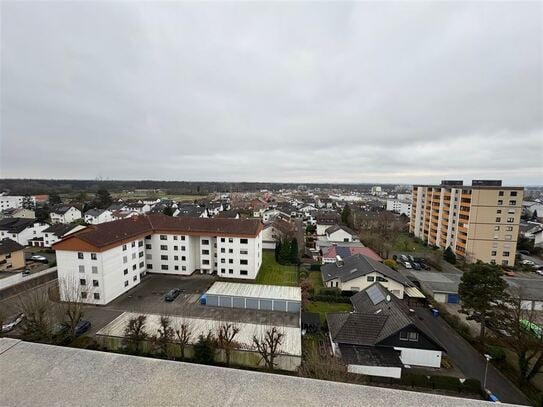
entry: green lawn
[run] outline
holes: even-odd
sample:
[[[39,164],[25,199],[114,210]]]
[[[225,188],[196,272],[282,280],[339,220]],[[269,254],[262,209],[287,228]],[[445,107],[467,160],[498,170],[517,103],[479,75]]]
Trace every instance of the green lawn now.
[[[352,311],[352,305],[349,303],[332,303],[328,302],[314,301],[315,302],[310,302],[307,306],[305,310],[309,312],[320,313],[321,324],[324,325],[325,323],[325,314],[328,312],[348,312]]]
[[[410,236],[406,233],[400,233],[394,237],[392,244],[392,250],[396,251],[407,252],[423,252],[430,251],[431,249],[419,242],[414,240],[414,238]]]
[[[318,294],[323,287],[324,289],[321,273],[318,271],[313,271],[309,273],[309,278],[311,281],[313,285],[314,291],[315,289],[315,294]]]
[[[281,265],[276,262],[274,252],[265,250],[263,252],[263,261],[258,275],[256,280],[256,284],[282,285],[291,286],[297,286],[297,271],[295,266],[289,266]]]

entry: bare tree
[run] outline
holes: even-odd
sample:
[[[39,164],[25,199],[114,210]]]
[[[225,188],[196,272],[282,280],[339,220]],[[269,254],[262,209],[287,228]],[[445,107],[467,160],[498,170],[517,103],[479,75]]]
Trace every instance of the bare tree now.
[[[84,305],[79,286],[75,281],[65,280],[59,280],[59,287],[62,301],[58,303],[58,312],[63,325],[66,327],[66,336],[71,339],[75,338],[76,327],[83,318],[84,314]]]
[[[231,350],[236,347],[236,343],[234,340],[240,329],[238,326],[232,323],[222,323],[219,327],[217,337],[217,341],[218,347],[224,350],[226,359],[226,364],[229,365],[230,364]]]
[[[161,316],[159,323],[160,327],[157,331],[158,335],[153,336],[153,341],[159,349],[161,353],[165,356],[169,358],[170,354],[168,345],[173,342],[174,336],[174,330],[171,326],[171,321],[169,317],[165,316]]]
[[[36,341],[49,340],[51,336],[53,311],[53,303],[50,301],[47,289],[42,287],[25,293],[18,298],[18,307],[25,315],[22,325],[24,339]]]
[[[299,374],[304,377],[324,380],[339,381],[347,381],[348,377],[346,366],[340,361],[342,360],[327,353],[321,355],[316,347],[312,347],[311,349],[304,353],[304,359],[299,371]]]
[[[272,327],[271,329],[267,330],[261,338],[259,338],[255,335],[253,338],[253,343],[259,353],[264,361],[267,368],[271,370],[276,366],[275,359],[278,353],[278,347],[283,343],[284,334],[280,332],[277,327]]]
[[[131,350],[138,354],[140,353],[143,343],[148,337],[146,330],[146,315],[139,315],[129,319],[125,328],[124,332],[124,336],[123,343],[127,345]]]
[[[175,332],[180,349],[181,359],[184,360],[185,356],[185,350],[192,336],[192,331],[191,327],[189,323],[182,323],[179,329],[175,330]]]

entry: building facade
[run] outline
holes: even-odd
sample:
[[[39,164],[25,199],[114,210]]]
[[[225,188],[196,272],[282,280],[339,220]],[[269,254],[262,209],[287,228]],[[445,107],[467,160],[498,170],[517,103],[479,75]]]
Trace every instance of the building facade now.
[[[501,181],[484,181],[474,180],[470,186],[464,186],[462,181],[444,181],[439,185],[414,185],[412,192],[412,208],[410,220],[410,232],[428,244],[437,246],[443,249],[450,247],[459,256],[464,258],[470,263],[479,260],[489,263],[504,265],[515,265],[516,245],[522,208],[523,187],[504,187]]]
[[[71,234],[53,246],[57,255],[57,266],[62,299],[67,300],[69,295],[77,295],[83,303],[106,304],[138,284],[146,272],[181,275],[189,275],[195,272],[210,274],[215,273],[224,278],[247,279],[255,279],[262,263],[262,224],[256,220],[190,218],[186,217],[177,218],[161,215],[143,215],[121,220],[88,227],[82,231]]]
[[[405,200],[395,199],[388,199],[386,205],[386,209],[387,211],[391,211],[399,214],[403,214],[409,217],[411,216],[411,209],[412,205],[410,201]]]

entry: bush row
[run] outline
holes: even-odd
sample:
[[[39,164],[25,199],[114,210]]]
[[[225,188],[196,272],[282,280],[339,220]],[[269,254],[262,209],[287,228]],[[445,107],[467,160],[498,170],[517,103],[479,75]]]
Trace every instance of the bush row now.
[[[430,376],[429,378],[425,375],[403,372],[401,379],[391,379],[396,383],[407,386],[414,387],[420,387],[445,390],[461,393],[482,394],[482,389],[480,381],[472,378],[466,379],[462,384],[457,377],[445,376]],[[372,382],[388,382],[386,378],[371,377]]]
[[[312,301],[319,301],[337,303],[350,303],[350,299],[349,297],[341,296],[325,295],[319,294],[317,295],[313,295],[311,298]]]

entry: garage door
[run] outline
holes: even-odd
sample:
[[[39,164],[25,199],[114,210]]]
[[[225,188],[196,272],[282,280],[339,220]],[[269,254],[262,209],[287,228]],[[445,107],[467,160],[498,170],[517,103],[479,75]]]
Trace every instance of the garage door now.
[[[282,301],[276,300],[273,303],[273,310],[275,311],[279,311],[286,312],[287,310],[287,305],[286,301]]]
[[[218,297],[214,295],[207,295],[207,299],[206,304],[212,306],[218,306]]]
[[[272,301],[270,300],[260,300],[260,309],[263,310],[272,310]]]
[[[219,306],[224,307],[232,307],[232,297],[226,296],[220,296],[219,299]]]
[[[251,309],[259,309],[258,306],[258,299],[248,298],[246,298],[246,308]]]
[[[300,311],[300,303],[294,302],[288,302],[287,307],[287,312],[293,312],[295,313]]]
[[[236,308],[245,308],[245,298],[235,297],[233,299],[233,307]]]
[[[458,304],[460,301],[459,295],[457,294],[448,294],[447,301],[447,303],[454,304]]]

